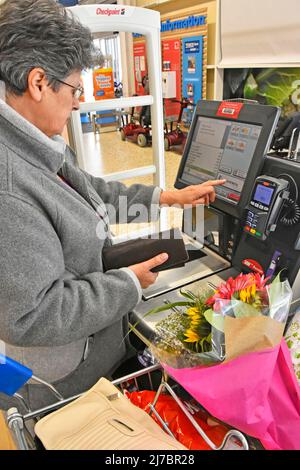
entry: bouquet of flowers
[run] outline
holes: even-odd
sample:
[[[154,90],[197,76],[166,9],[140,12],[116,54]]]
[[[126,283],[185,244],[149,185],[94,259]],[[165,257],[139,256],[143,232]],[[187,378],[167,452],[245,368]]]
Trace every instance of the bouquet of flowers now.
[[[156,325],[156,332],[151,349],[153,353],[160,361],[167,372],[179,383],[212,415],[224,422],[260,440],[266,449],[298,449],[300,440],[300,391],[292,365],[289,351],[283,335],[286,320],[288,316],[292,295],[288,281],[280,281],[280,274],[271,282],[266,278],[254,273],[238,275],[235,279],[229,279],[214,290],[200,293],[182,292],[183,300],[154,309],[148,313],[172,309],[171,314]]]
[[[238,275],[235,279],[231,277],[214,291],[210,290],[196,294],[190,291],[181,291],[183,300],[165,305],[152,310],[148,314],[155,313],[170,309],[172,313],[165,319],[158,322],[151,347],[153,354],[163,363],[175,368],[190,367],[198,365],[212,365],[238,356],[246,352],[256,351],[275,344],[281,339],[289,310],[292,294],[288,281],[280,282],[280,274],[269,284],[269,279],[256,273]]]

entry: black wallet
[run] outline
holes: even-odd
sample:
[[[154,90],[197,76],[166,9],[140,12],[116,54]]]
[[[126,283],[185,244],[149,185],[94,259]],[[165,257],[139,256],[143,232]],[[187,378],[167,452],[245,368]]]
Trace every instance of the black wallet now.
[[[105,271],[113,269],[118,269],[122,267],[126,267],[143,262],[152,258],[161,253],[167,253],[169,256],[167,261],[151,270],[153,272],[157,272],[178,267],[182,267],[189,258],[180,230],[175,228],[152,235],[146,238],[133,239],[104,248],[102,252],[102,258]]]

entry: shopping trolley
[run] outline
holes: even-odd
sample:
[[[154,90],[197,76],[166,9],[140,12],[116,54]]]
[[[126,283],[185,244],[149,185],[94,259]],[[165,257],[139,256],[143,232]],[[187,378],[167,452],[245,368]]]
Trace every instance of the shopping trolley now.
[[[6,421],[9,429],[10,429],[18,450],[33,450],[37,448],[37,442],[28,428],[27,423],[38,420],[44,416],[64,406],[83,395],[79,394],[65,399],[55,388],[54,386],[34,375],[30,369],[23,365],[7,357],[0,354],[0,392],[4,393],[17,399],[22,407],[26,410],[26,414],[21,413],[18,408],[14,407],[10,408],[6,413]],[[235,448],[241,450],[249,450],[249,445],[245,436],[239,431],[231,428],[226,434],[220,446],[217,446],[208,436],[194,418],[174,390],[176,385],[171,386],[168,382],[169,379],[159,363],[150,366],[112,381],[123,392],[129,384],[133,384],[136,391],[140,390],[140,379],[143,378],[143,383],[147,382],[150,389],[154,391],[153,380],[153,373],[160,373],[160,382],[152,403],[149,403],[148,408],[149,415],[154,414],[157,419],[165,431],[171,436],[175,438],[167,423],[162,418],[156,409],[157,402],[162,392],[168,392],[200,435],[212,450],[224,450],[231,448],[230,443],[235,442]],[[36,382],[45,386],[51,391],[58,401],[48,406],[35,410],[30,409],[23,396],[18,393],[18,390],[29,381]]]

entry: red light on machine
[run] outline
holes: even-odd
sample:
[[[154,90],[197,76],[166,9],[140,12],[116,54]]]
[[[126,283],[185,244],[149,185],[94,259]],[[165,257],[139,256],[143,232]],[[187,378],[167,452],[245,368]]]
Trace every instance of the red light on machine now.
[[[241,200],[240,199],[240,196],[234,193],[229,193],[227,197],[230,199],[237,201]]]

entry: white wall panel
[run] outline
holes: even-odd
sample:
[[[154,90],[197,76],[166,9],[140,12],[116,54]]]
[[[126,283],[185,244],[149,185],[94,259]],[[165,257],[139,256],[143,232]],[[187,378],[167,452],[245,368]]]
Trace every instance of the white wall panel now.
[[[218,65],[222,67],[237,67],[258,66],[262,64],[281,64],[300,65],[300,0],[220,0],[220,18],[221,60]]]

